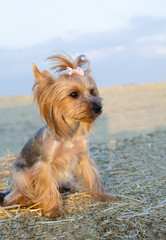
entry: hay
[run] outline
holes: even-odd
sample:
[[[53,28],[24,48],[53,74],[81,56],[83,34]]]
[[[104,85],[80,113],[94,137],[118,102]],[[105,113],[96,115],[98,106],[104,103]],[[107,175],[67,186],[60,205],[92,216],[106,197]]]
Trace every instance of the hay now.
[[[117,195],[117,201],[107,203],[97,202],[92,199],[88,193],[67,193],[63,194],[65,215],[61,217],[52,219],[44,217],[41,209],[34,205],[27,207],[20,207],[19,205],[4,207],[0,207],[0,223],[1,239],[87,239],[118,239],[166,239],[166,190],[165,186],[166,178],[166,132],[157,131],[153,133],[131,139],[115,140],[111,140],[109,144],[105,143],[91,144],[90,149],[91,153],[96,160],[103,178],[104,184],[108,191],[112,192]],[[9,155],[0,159],[1,172],[0,173],[0,189],[8,188],[9,182],[8,178],[10,167],[15,156]]]

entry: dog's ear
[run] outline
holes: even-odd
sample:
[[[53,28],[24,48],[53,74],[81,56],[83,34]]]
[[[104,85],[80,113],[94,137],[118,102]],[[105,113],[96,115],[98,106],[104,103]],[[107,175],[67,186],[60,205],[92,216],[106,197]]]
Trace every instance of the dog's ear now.
[[[37,67],[33,62],[32,65],[33,72],[35,79],[38,79],[40,76],[40,72]]]
[[[69,136],[73,134],[71,130],[64,120],[62,115],[61,114],[61,110],[59,109],[62,104],[61,102],[63,99],[63,93],[64,85],[63,88],[59,82],[46,71],[40,72],[35,64],[33,64],[33,71],[35,79],[35,82],[32,89],[34,93],[34,99],[36,102],[38,106],[40,113],[41,117],[54,133],[61,138],[65,137],[71,137]]]
[[[36,65],[33,63],[32,62],[33,72],[34,76],[36,81],[39,81],[45,79],[52,76],[50,74],[47,70],[46,72],[46,70],[42,72],[40,72]]]

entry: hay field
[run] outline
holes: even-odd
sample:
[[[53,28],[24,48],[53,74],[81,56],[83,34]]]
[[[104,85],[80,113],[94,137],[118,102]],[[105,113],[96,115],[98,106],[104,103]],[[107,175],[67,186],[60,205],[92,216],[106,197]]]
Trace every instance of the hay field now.
[[[68,192],[63,194],[65,213],[63,217],[52,219],[47,218],[42,215],[42,209],[39,209],[37,205],[24,208],[20,208],[20,206],[0,207],[0,227],[1,239],[86,239],[148,239],[166,239],[166,135],[166,83],[156,84],[114,88],[100,90],[104,100],[105,109],[102,117],[98,120],[95,130],[96,135],[90,137],[90,153],[96,161],[103,179],[104,185],[107,190],[117,195],[117,200],[114,202],[103,203],[94,201],[87,193],[77,194],[79,193]],[[0,157],[0,190],[3,191],[9,188],[9,173],[12,162],[15,157],[14,154]],[[7,106],[7,109],[12,109],[17,105]],[[32,115],[33,123],[34,119]]]

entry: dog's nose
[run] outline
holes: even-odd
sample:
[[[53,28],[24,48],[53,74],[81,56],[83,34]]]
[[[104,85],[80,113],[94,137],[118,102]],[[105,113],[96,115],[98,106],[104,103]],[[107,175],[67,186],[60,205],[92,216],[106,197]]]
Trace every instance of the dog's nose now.
[[[93,103],[93,111],[96,113],[100,113],[102,109],[102,106],[96,103]]]

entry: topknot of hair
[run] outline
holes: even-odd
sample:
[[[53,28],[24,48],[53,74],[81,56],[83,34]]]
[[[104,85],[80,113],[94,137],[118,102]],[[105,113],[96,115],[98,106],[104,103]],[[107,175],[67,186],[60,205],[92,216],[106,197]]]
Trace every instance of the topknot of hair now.
[[[57,54],[47,58],[49,60],[50,60],[52,67],[51,66],[50,70],[54,70],[55,72],[59,74],[64,73],[65,69],[66,71],[68,67],[70,68],[77,69],[79,66],[84,72],[90,69],[90,65],[89,61],[86,57],[85,55],[80,55],[75,58],[74,58],[69,55],[65,54],[66,55],[61,54]]]

